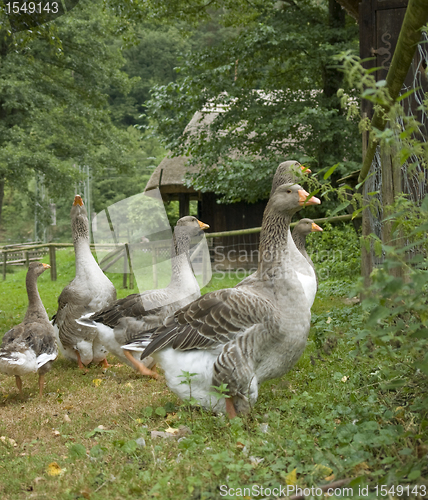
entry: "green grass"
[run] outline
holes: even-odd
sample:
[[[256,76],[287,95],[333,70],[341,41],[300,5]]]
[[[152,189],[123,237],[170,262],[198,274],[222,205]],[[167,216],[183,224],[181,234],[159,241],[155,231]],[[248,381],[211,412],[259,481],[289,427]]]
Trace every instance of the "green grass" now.
[[[383,370],[390,363],[373,348],[364,353],[356,348],[355,334],[363,327],[361,305],[349,305],[345,300],[352,284],[332,279],[322,282],[313,309],[313,323],[307,348],[294,369],[287,376],[262,384],[257,404],[249,416],[231,420],[179,402],[162,381],[143,379],[126,366],[118,365],[113,356],[108,360],[114,365],[106,371],[95,366],[84,372],[60,357],[46,377],[45,395],[41,401],[37,396],[37,376],[24,378],[24,400],[19,398],[13,379],[0,374],[0,439],[0,486],[0,497],[5,500],[26,499],[126,499],[130,498],[201,499],[237,498],[247,487],[247,498],[277,498],[273,495],[255,495],[259,489],[291,486],[308,487],[344,478],[350,478],[354,498],[374,498],[377,484],[422,486],[427,484],[427,422],[424,411],[416,407],[421,395],[411,385],[392,391],[385,390]],[[0,336],[11,326],[21,320],[26,310],[25,269],[8,275],[0,287]],[[39,290],[50,316],[55,313],[57,296],[74,275],[73,251],[63,250],[58,253],[58,281],[53,283],[46,271],[39,279]],[[162,431],[187,427],[185,439],[151,437],[151,431]],[[217,274],[205,291],[235,285],[233,276],[221,279]],[[120,298],[131,291],[121,289],[122,277],[116,274],[113,278]],[[57,464],[62,475],[50,476],[47,471],[51,463]],[[371,486],[367,495],[357,494],[362,484]],[[223,495],[229,488],[240,488],[237,495]]]

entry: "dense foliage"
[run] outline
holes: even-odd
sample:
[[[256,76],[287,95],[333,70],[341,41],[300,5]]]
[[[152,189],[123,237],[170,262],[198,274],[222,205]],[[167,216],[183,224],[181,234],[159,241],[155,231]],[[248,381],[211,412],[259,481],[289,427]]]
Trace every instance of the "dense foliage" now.
[[[285,159],[296,159],[321,169],[339,163],[335,176],[340,176],[355,169],[360,156],[360,143],[355,119],[347,120],[340,107],[336,91],[343,86],[341,73],[334,66],[333,56],[343,50],[356,46],[357,29],[355,23],[349,19],[335,2],[314,2],[307,0],[297,3],[266,3],[255,11],[250,22],[246,17],[240,26],[239,20],[233,19],[237,29],[230,38],[212,48],[192,52],[179,68],[180,76],[176,82],[154,88],[148,110],[156,121],[156,132],[163,137],[165,145],[175,154],[189,155],[201,167],[200,172],[189,182],[198,189],[213,191],[221,195],[225,201],[245,200],[252,202],[267,196],[272,175],[279,162]],[[196,127],[185,129],[194,113],[200,111],[202,120]]]
[[[117,171],[126,171],[133,167],[138,149],[138,137],[116,127],[112,124],[107,103],[107,90],[112,84],[125,92],[129,91],[131,84],[129,77],[121,69],[124,61],[119,50],[111,42],[113,37],[119,37],[121,25],[110,11],[105,9],[102,1],[90,2],[82,0],[69,15],[61,16],[52,23],[30,32],[11,33],[8,28],[8,22],[2,10],[0,17],[0,53],[2,70],[0,81],[0,208],[5,189],[15,189],[34,199],[34,192],[28,183],[36,174],[53,199],[59,193],[72,193],[74,185],[79,176],[77,166],[90,165],[94,172],[107,165],[114,165]]]

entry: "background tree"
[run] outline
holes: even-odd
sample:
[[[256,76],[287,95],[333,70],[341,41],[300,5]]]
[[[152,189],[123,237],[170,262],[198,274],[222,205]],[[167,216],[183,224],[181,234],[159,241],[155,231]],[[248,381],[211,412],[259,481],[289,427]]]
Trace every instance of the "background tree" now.
[[[334,67],[333,55],[345,49],[357,47],[358,27],[333,0],[318,2],[306,0],[298,2],[265,2],[263,6],[256,4],[240,19],[238,6],[229,10],[222,21],[233,22],[237,28],[233,37],[213,48],[192,53],[180,68],[180,77],[176,82],[154,88],[148,110],[157,122],[156,132],[164,139],[164,144],[175,154],[191,155],[194,162],[201,165],[200,174],[192,178],[191,183],[197,188],[222,194],[225,201],[254,201],[268,195],[271,176],[279,161],[289,157],[306,162],[320,170],[339,163],[335,176],[341,176],[355,169],[360,158],[360,144],[356,122],[349,122],[340,108],[336,91],[343,86],[341,75]],[[214,109],[222,111],[214,122],[201,134],[182,133],[194,112]],[[183,17],[182,13],[175,12],[176,17]]]
[[[4,12],[0,15],[0,202],[3,201],[5,189],[12,189],[31,198],[35,198],[29,184],[36,174],[42,178],[50,198],[55,199],[59,194],[70,193],[79,177],[77,166],[88,165],[95,171],[111,166],[122,172],[135,167],[138,150],[138,136],[112,125],[106,92],[111,84],[126,93],[131,87],[131,81],[121,69],[124,63],[120,50],[112,43],[113,37],[120,37],[122,22],[109,10],[104,8],[103,2],[82,0],[70,13],[30,33],[24,32],[11,34]]]

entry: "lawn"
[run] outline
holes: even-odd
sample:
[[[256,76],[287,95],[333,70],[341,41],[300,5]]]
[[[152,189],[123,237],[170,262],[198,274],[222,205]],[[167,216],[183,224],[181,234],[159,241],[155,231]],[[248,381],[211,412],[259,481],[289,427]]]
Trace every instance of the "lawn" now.
[[[60,357],[46,377],[45,395],[40,400],[37,395],[37,375],[24,378],[24,399],[19,397],[13,378],[0,374],[0,495],[2,500],[33,499],[113,499],[150,498],[169,499],[280,498],[304,488],[315,494],[322,492],[313,488],[346,479],[347,483],[337,487],[334,493],[345,498],[382,498],[421,497],[427,486],[427,419],[418,402],[422,396],[412,384],[390,390],[384,383],[390,360],[374,347],[363,349],[356,338],[363,326],[364,313],[360,304],[350,298],[358,273],[357,238],[346,236],[342,256],[314,258],[322,279],[313,309],[312,326],[307,348],[294,369],[285,376],[262,385],[256,406],[249,415],[232,421],[179,401],[168,389],[163,380],[144,379],[111,356],[108,370],[93,365],[85,372]],[[0,336],[23,318],[26,308],[25,269],[7,274],[7,280],[0,285]],[[60,292],[74,275],[73,251],[62,250],[57,254],[58,282],[51,282],[48,271],[38,281],[40,294],[50,317],[56,312],[56,301]],[[234,285],[238,279],[215,277],[205,291]],[[120,298],[131,291],[121,289],[122,277],[116,274],[113,278]],[[336,252],[341,251],[340,241],[335,239]],[[325,246],[333,236],[323,235]]]

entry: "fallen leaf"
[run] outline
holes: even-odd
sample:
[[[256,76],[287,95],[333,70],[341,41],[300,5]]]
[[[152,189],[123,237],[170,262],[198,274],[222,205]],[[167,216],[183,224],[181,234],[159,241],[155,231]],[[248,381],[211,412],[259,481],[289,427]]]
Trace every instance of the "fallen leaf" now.
[[[102,379],[93,379],[92,383],[93,383],[95,387],[97,387],[101,385],[102,381]]]
[[[51,476],[58,476],[62,474],[65,470],[66,469],[61,469],[57,462],[53,462],[48,465],[46,470],[48,475]]]
[[[60,436],[60,432],[58,430],[54,430],[53,433],[54,436],[56,437]]]
[[[331,474],[330,476],[323,478],[327,481],[331,481],[335,479],[335,474]]]
[[[257,467],[259,463],[260,463],[265,460],[263,458],[252,456],[249,457],[250,462],[253,467]]]
[[[80,493],[84,498],[89,500],[92,492],[89,488],[84,488],[84,489],[80,491]]]
[[[323,477],[331,475],[333,471],[331,468],[321,464],[316,464],[313,471],[312,475],[316,476],[317,477]]]
[[[287,485],[296,485],[297,483],[297,469],[295,468],[286,476],[285,481]]]
[[[370,469],[367,463],[366,462],[362,462],[362,463],[356,465],[353,470],[354,470],[354,473],[358,475],[364,473],[369,473]]]
[[[169,427],[164,431],[173,435],[178,434],[179,430],[179,429]]]
[[[104,430],[108,430],[107,429],[105,426],[101,425],[100,426],[99,424],[98,429]]]
[[[72,422],[71,421],[70,417],[66,414],[65,414],[63,418],[64,421],[68,423]]]
[[[343,376],[341,380],[341,381],[345,383],[348,379],[350,377],[344,376]]]

